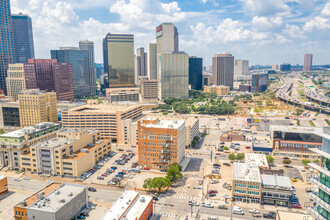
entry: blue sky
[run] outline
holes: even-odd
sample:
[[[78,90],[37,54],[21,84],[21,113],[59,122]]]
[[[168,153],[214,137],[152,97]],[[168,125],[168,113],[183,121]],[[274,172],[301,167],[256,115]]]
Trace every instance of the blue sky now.
[[[50,58],[50,49],[55,49],[61,46],[77,46],[80,40],[94,40],[96,61],[102,63],[102,39],[108,32],[115,33],[132,33],[135,37],[135,48],[144,47],[150,42],[155,42],[155,27],[162,22],[172,22],[177,26],[179,33],[179,48],[190,55],[204,57],[204,65],[210,65],[212,56],[216,53],[230,52],[238,59],[249,59],[251,65],[258,64],[271,64],[288,62],[294,65],[303,63],[303,53],[314,53],[314,64],[329,64],[330,38],[330,1],[324,0],[185,0],[176,1],[166,0],[11,0],[12,13],[22,12],[31,16],[33,23],[35,50],[37,58]]]

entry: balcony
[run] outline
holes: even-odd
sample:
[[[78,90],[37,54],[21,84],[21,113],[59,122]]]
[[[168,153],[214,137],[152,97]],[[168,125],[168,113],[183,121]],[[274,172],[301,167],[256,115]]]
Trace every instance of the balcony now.
[[[320,205],[329,212],[330,212],[330,205],[317,196],[316,194],[312,193],[307,193],[308,196],[314,201]]]
[[[309,166],[325,174],[326,176],[330,176],[330,171],[329,171],[318,165],[313,163],[308,163],[308,167]]]
[[[314,208],[310,207],[307,207],[306,209],[308,213],[316,219],[319,220],[328,220],[325,218],[317,212]]]
[[[330,188],[325,185],[319,181],[319,178],[315,177],[309,177],[309,179],[313,184],[327,193],[330,194]]]

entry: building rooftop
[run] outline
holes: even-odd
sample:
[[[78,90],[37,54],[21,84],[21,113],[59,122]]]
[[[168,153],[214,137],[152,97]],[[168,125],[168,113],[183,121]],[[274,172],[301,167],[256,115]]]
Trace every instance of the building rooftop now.
[[[92,149],[97,147],[101,144],[108,141],[110,139],[102,139],[100,140],[95,142],[95,144],[92,143],[74,152],[72,156],[71,155],[64,158],[64,159],[75,160],[79,159],[80,158],[89,153],[90,149],[91,151]]]
[[[266,187],[274,187],[286,189],[291,190],[291,183],[289,177],[285,176],[269,175],[265,174],[261,174],[262,184]]]
[[[314,220],[314,219],[311,215],[304,213],[290,212],[279,210],[277,211],[278,215],[278,220],[293,220],[291,219],[300,220]]]
[[[203,87],[208,87],[221,88],[227,88],[230,86],[220,85],[213,85],[209,86],[205,86]]]
[[[140,107],[140,105],[135,105],[137,104],[132,105],[126,104],[107,104],[103,103],[101,104],[91,105],[89,104],[81,106],[71,108],[66,111],[71,112],[78,112],[91,113],[114,114],[118,112],[118,111],[122,111],[124,112],[129,111],[138,107]]]
[[[192,117],[188,117],[185,121],[185,125],[188,126],[192,126],[196,124],[199,120],[199,118]]]
[[[245,156],[245,161],[248,165],[249,164],[253,166],[262,167],[268,167],[268,162],[265,154],[246,153]]]
[[[330,154],[322,150],[315,148],[310,148],[309,150],[328,159],[330,159]]]
[[[259,167],[248,165],[250,164],[242,163],[234,163],[233,170],[233,180],[238,180],[254,182],[261,183],[260,172]]]
[[[4,137],[17,138],[23,137],[26,133],[29,135],[46,129],[60,125],[60,124],[52,122],[44,122],[31,126],[22,128],[22,129],[17,130],[0,135],[0,137]]]
[[[0,175],[0,180],[4,179],[5,178],[7,177],[4,175]]]
[[[141,216],[152,199],[152,197],[150,196],[145,195],[141,195],[137,192],[133,191],[125,191],[109,210],[103,217],[102,219],[105,220],[128,220],[135,219]]]
[[[292,126],[287,126],[275,125],[271,125],[270,128],[272,130],[278,130],[284,132],[304,133],[310,133],[321,136],[325,138],[326,138],[330,139],[330,135],[324,132],[323,127],[310,127]]]
[[[81,185],[71,184],[65,183],[54,189],[47,195],[42,197],[43,198],[39,199],[29,207],[30,211],[31,209],[46,212],[56,212],[75,197],[76,196],[86,190],[87,186]]]
[[[158,121],[154,124],[142,124],[142,126],[152,128],[170,128],[177,129],[181,127],[182,126],[184,126],[185,122],[184,120],[160,120]],[[147,120],[149,119],[144,119]]]

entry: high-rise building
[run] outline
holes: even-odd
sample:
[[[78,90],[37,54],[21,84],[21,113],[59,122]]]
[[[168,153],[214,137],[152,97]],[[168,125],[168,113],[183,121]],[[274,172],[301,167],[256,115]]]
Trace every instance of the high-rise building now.
[[[185,153],[185,145],[186,137],[185,120],[161,120],[157,118],[147,118],[137,122],[138,128],[138,162],[140,166],[158,169],[167,169],[169,165],[175,162],[177,163],[181,163],[184,157]]]
[[[95,65],[94,46],[94,45],[93,41],[89,41],[87,40],[85,41],[80,41],[79,44],[79,49],[82,50],[87,50],[89,55],[89,60],[90,66],[89,71],[90,95],[91,96],[97,95],[96,94],[96,77],[94,65]]]
[[[202,81],[203,77],[202,72],[203,74],[203,60],[202,58],[198,58],[194,56],[190,56],[192,57],[189,57],[189,84],[191,85],[191,89],[199,90],[203,89]]]
[[[178,39],[179,37],[177,29],[174,24],[170,23],[164,23],[156,27],[156,32],[157,50],[157,54],[169,54],[173,52],[178,52],[179,48],[179,41]]]
[[[308,72],[312,70],[312,66],[313,54],[305,54],[304,56],[304,60],[303,71],[304,71]]]
[[[6,80],[7,74],[8,64],[15,63],[14,44],[13,42],[12,23],[10,5],[10,0],[1,0],[0,5],[0,25],[1,29],[0,34],[0,84],[0,90],[3,90],[4,93],[7,94],[6,87]]]
[[[154,80],[157,79],[157,44],[155,43],[149,43],[147,46],[147,75],[150,80]]]
[[[234,69],[234,76],[248,75],[249,71],[249,61],[247,60],[235,60]]]
[[[234,67],[234,56],[228,53],[224,54],[217,54],[213,57],[212,62],[212,74],[213,80],[212,80],[214,85],[222,85],[229,86],[231,90],[232,88],[233,90]]]
[[[180,98],[189,96],[189,55],[182,52],[170,54],[160,54],[159,57],[159,65],[158,63],[159,69],[158,78],[159,84],[158,89],[159,87],[159,100],[163,100],[169,97],[176,97]]]
[[[109,88],[116,88],[131,87],[135,86],[134,79],[134,36],[131,34],[114,34],[108,33],[103,40],[103,47],[104,69],[105,72],[108,76],[108,81],[110,82],[105,82]]]
[[[19,105],[20,124],[22,128],[23,127],[34,125],[43,122],[53,122],[58,123],[57,106],[56,92],[42,92],[38,89],[32,89],[30,90],[24,90],[18,95]]]
[[[59,63],[54,59],[29,59],[28,63],[24,63],[20,64],[18,63],[9,65],[8,73],[8,77],[6,78],[7,88],[7,95],[11,97],[15,100],[18,100],[18,95],[22,90],[27,89],[38,89],[48,91],[52,91],[56,92],[57,100],[70,100],[74,99],[73,82],[72,63]]]
[[[91,66],[90,57],[89,51],[85,50],[81,50],[76,47],[62,47],[58,50],[51,50],[51,59],[57,59],[58,62],[65,63],[72,63],[73,74],[74,94],[75,97],[86,97],[91,96],[91,85],[90,78],[91,68],[94,68],[95,65]]]
[[[137,51],[136,55],[137,65],[137,70],[136,68],[137,74],[135,74],[139,77],[140,76],[147,76],[146,65],[147,67],[146,63],[147,55],[144,51],[144,50],[143,46],[142,48],[138,48]]]
[[[156,80],[149,80],[142,78],[141,81],[140,85],[141,91],[141,102],[144,103],[158,103],[158,81]]]
[[[283,71],[291,71],[291,64],[280,64],[280,70]]]
[[[269,77],[268,73],[253,73],[252,76],[252,83],[251,92],[255,93],[261,93],[267,90],[268,86],[268,77]]]
[[[14,14],[11,16],[12,22],[13,34],[14,42],[15,58],[15,62],[18,63],[27,63],[29,58],[30,59],[35,57],[34,50],[33,34],[32,27],[32,23],[31,18],[27,15],[20,13],[18,14]]]
[[[96,62],[95,67],[96,77],[97,79],[101,79],[101,77],[104,73],[104,65],[102,64],[97,64]]]

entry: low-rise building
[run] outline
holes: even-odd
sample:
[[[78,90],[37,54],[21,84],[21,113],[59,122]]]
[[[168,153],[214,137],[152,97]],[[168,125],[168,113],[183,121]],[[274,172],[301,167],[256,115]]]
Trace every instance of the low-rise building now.
[[[220,136],[220,141],[225,142],[240,141],[244,141],[245,139],[244,131],[238,130],[231,130],[225,133]]]
[[[14,214],[15,220],[24,220],[33,219],[40,220],[44,219],[63,220],[69,220],[80,213],[81,210],[85,208],[88,202],[87,187],[88,186],[65,183],[63,184],[59,183],[52,183],[45,188],[32,195],[23,201],[14,206]]]
[[[251,92],[251,85],[249,84],[240,84],[239,86],[239,90],[242,91],[247,92]]]
[[[109,139],[120,144],[123,136],[121,127],[122,125],[121,120],[134,119],[142,115],[142,109],[141,105],[117,104],[89,104],[81,106],[75,107],[62,111],[62,123],[63,127],[70,128],[78,128],[95,129],[99,130],[101,134],[101,138]]]
[[[161,120],[157,118],[146,118],[142,120],[137,122],[138,128],[138,156],[139,160],[138,162],[140,166],[158,169],[167,169],[169,165],[175,162],[177,163],[181,163],[184,157],[185,153],[186,133],[185,124],[185,120]]]
[[[328,134],[324,133],[322,128],[316,127],[311,127],[289,126],[282,126],[274,125],[270,127],[270,137],[274,155],[284,157],[286,156],[292,158],[292,157],[301,158],[306,158],[312,160],[317,158],[317,155],[308,149],[313,148],[322,149],[322,142],[324,137],[329,136]]]
[[[0,140],[1,144],[0,151],[0,168],[5,167],[9,169],[16,170],[20,170],[20,155],[27,153],[29,150],[29,146],[35,144],[39,142],[56,136],[56,131],[60,129],[61,125],[57,123],[49,122],[44,122],[31,126],[27,127],[0,135]]]
[[[225,86],[221,85],[219,86],[214,85],[210,86],[204,86],[204,92],[207,93],[215,93],[219,96],[224,96],[229,95],[230,91],[230,87],[229,86]]]
[[[158,103],[158,80],[148,80],[143,78],[142,77],[140,86],[141,88],[141,102],[144,103]]]
[[[261,180],[259,167],[250,165],[251,164],[243,163],[234,163],[233,168],[233,186],[232,197],[235,201],[239,201],[253,203],[261,203],[261,192],[262,184],[261,186],[262,181]]]
[[[125,191],[117,200],[112,206],[108,212],[100,219],[105,220],[148,220],[152,218],[153,212],[153,197],[146,195],[142,195],[137,192],[133,191]]]
[[[0,101],[0,129],[6,129],[11,130],[20,128],[20,121],[19,108],[19,104],[18,102],[14,102]]]
[[[284,176],[272,175],[261,174],[262,184],[262,195],[261,204],[276,205],[280,206],[291,207],[292,195],[293,195],[292,190],[291,183],[289,177]]]
[[[269,168],[268,162],[266,156],[263,154],[246,153],[245,154],[245,158],[244,156],[245,162],[245,163],[250,164],[252,166],[256,166],[262,168]]]
[[[20,162],[20,166],[23,171],[40,172],[48,174],[70,177],[78,177],[91,168],[96,165],[97,161],[108,154],[111,149],[111,141],[108,139],[101,139],[101,135],[99,131],[95,130],[79,129],[62,129],[56,133],[56,137],[50,138],[31,146],[29,152],[21,155]]]
[[[8,186],[7,177],[3,175],[0,175],[0,196],[1,196],[7,193],[8,191]]]
[[[203,74],[202,77],[203,77],[202,80],[203,80],[202,83],[203,87],[208,86],[210,86],[212,83],[212,74]]]
[[[127,88],[110,88],[106,89],[106,95],[110,103],[121,102],[129,101],[134,102],[139,102],[139,88],[135,87],[129,87]]]

